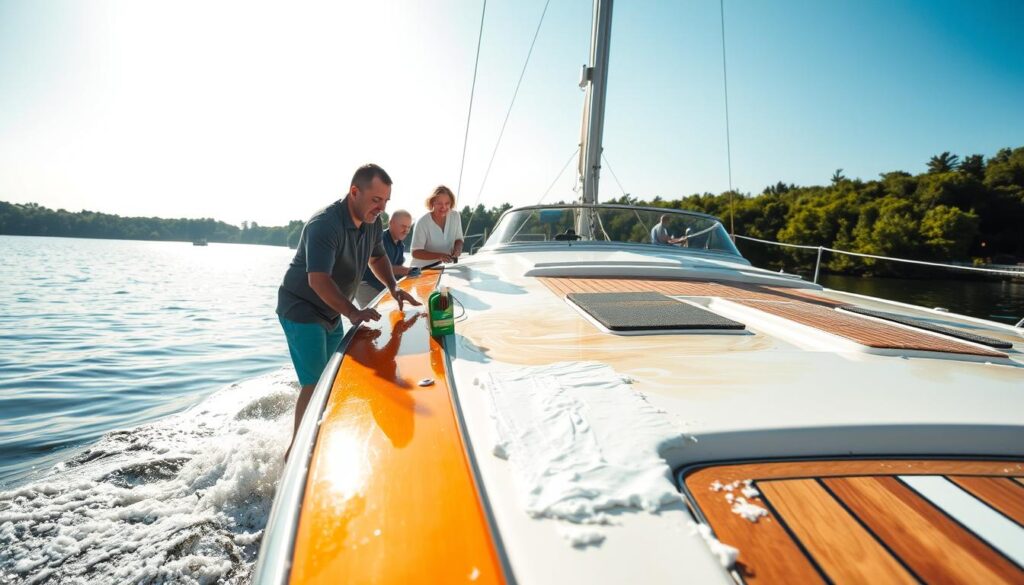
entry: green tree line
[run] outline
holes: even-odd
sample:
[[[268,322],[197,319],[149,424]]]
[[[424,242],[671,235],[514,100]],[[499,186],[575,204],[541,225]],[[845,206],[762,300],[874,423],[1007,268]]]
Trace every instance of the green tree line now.
[[[265,227],[253,222],[245,222],[239,227],[209,218],[201,219],[167,219],[152,217],[127,217],[90,211],[70,212],[63,209],[54,210],[33,203],[17,204],[0,201],[0,235],[21,235],[115,239],[173,241],[191,241],[204,240],[211,242],[260,244],[284,246],[297,244],[303,221],[293,221],[285,226]]]
[[[800,187],[780,181],[757,194],[729,193],[692,195],[671,199],[659,195],[644,199],[627,195],[606,201],[698,211],[720,217],[727,228],[734,222],[736,234],[780,242],[827,247],[868,254],[934,261],[1014,264],[1024,259],[1024,147],[1002,149],[989,159],[977,153],[962,158],[946,151],[929,159],[926,171],[915,176],[902,171],[883,172],[877,180],[849,179],[838,168],[829,185]],[[296,246],[304,222],[295,220],[284,226],[267,227],[245,221],[240,228],[214,219],[172,219],[125,217],[88,211],[53,210],[34,204],[0,203],[0,234],[158,240],[225,242]],[[802,271],[814,265],[815,253],[740,240],[736,243],[756,267]],[[824,268],[835,273],[913,275],[917,269],[901,264],[827,253]],[[464,206],[460,212],[469,250],[481,243],[478,234],[491,233],[501,214],[512,206],[505,204],[490,208]]]

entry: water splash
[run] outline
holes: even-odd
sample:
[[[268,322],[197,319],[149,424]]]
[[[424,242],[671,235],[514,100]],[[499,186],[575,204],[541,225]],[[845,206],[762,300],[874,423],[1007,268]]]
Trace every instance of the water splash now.
[[[208,583],[248,583],[283,463],[283,454],[291,433],[295,394],[294,371],[286,369],[223,388],[187,411],[133,429],[108,433],[95,445],[31,483],[0,494],[0,583],[77,584],[141,582]]]

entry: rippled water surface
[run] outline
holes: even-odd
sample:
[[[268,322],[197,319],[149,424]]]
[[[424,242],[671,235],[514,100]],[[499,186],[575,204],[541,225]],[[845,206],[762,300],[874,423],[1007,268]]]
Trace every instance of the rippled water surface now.
[[[76,583],[245,581],[252,565],[291,428],[295,385],[274,311],[278,283],[293,252],[284,248],[217,244],[201,247],[178,243],[0,236],[0,582]]]

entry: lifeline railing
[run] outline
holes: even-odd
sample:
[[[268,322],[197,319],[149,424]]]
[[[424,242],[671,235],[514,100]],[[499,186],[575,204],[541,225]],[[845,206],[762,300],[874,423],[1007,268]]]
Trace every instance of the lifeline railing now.
[[[467,244],[464,249],[468,249],[470,254],[474,253],[477,248],[481,247],[486,240],[488,235],[486,227],[482,233],[466,235],[464,238],[464,243]],[[472,239],[476,239],[475,243],[471,245],[467,245]]]
[[[853,256],[913,264],[986,273],[1024,277],[1024,267],[1013,269],[996,269],[957,265],[899,258],[852,252],[821,246],[791,244],[760,239],[741,235],[735,233],[733,237],[771,245],[811,250],[817,250],[817,254],[813,282],[818,283],[822,256],[825,251]],[[1024,328],[1024,317],[1015,326]]]

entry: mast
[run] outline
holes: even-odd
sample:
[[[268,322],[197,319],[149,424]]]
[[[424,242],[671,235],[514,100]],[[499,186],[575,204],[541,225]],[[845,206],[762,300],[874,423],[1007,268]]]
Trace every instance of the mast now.
[[[580,87],[586,90],[584,114],[578,170],[582,187],[581,203],[595,205],[598,201],[598,191],[601,162],[603,129],[611,28],[612,8],[612,0],[594,0],[594,7],[590,59],[590,66],[583,65],[580,83]],[[594,234],[590,210],[584,210],[577,219],[577,233],[585,239],[591,239]]]

